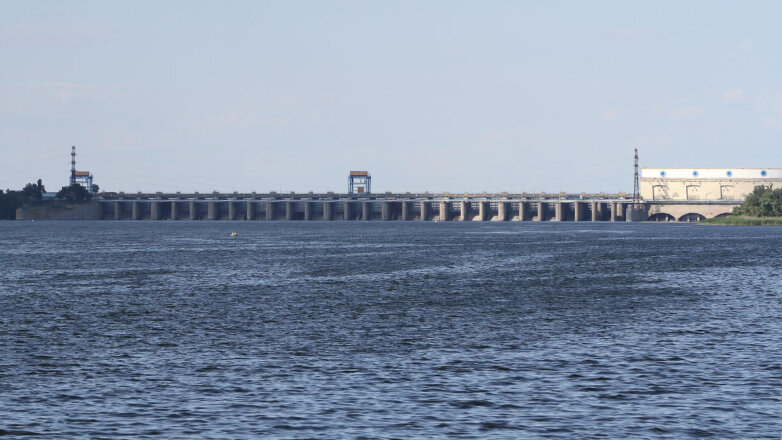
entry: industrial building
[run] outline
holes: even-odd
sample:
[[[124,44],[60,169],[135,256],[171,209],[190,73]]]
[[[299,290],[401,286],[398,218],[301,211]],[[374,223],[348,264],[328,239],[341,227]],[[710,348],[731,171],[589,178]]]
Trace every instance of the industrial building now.
[[[697,169],[685,168],[641,168],[640,193],[642,201],[742,201],[758,186],[765,186],[782,187],[782,168],[703,168]]]

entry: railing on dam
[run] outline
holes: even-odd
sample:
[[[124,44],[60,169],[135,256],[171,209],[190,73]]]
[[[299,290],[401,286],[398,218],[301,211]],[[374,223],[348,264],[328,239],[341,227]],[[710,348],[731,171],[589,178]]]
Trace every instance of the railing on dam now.
[[[200,193],[130,193],[104,192],[97,198],[105,200],[250,200],[282,199],[305,200],[439,200],[565,200],[630,200],[632,196],[622,192],[618,193],[512,193],[505,192],[499,193],[452,193],[448,192],[438,193],[391,193],[393,192],[364,194],[314,193],[278,193],[274,192],[266,193],[212,193],[208,194]]]

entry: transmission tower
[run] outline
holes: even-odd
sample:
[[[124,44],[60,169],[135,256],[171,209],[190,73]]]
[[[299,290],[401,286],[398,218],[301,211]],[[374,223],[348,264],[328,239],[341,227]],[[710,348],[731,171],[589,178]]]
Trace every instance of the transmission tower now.
[[[71,159],[72,157],[71,164],[72,166],[71,171],[70,184],[73,185],[76,183],[76,155],[75,146],[72,146]]]
[[[91,195],[94,191],[93,179],[93,175],[88,171],[76,171],[76,155],[75,146],[72,146],[71,158],[71,166],[70,185],[78,184],[83,186]]]
[[[639,207],[640,200],[639,181],[639,164],[638,151],[636,147],[635,151],[634,162],[634,180],[633,199],[633,203],[635,208]]]

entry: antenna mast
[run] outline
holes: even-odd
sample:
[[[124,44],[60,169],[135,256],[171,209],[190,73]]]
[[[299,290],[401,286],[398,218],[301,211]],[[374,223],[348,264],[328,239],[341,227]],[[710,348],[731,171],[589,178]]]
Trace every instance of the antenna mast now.
[[[639,183],[639,167],[638,148],[634,149],[635,153],[634,158],[634,180],[633,199],[633,203],[637,209],[640,202]]]
[[[76,183],[76,155],[75,146],[72,146],[71,158],[71,173],[70,184],[73,185]]]

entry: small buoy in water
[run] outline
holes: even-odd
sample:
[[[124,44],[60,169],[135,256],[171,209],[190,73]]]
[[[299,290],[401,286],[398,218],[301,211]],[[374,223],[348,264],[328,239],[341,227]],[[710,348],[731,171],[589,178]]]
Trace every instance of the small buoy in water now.
[[[231,237],[235,237],[239,235],[238,234],[237,232],[231,232],[230,235]]]

